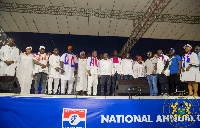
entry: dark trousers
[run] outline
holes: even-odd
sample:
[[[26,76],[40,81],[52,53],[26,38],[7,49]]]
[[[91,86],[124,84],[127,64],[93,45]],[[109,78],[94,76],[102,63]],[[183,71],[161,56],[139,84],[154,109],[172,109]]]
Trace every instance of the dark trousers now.
[[[185,91],[184,95],[187,96],[189,94],[188,89],[188,84],[185,82],[181,82],[180,92],[181,91]]]
[[[105,95],[104,90],[106,85],[106,95],[109,95],[110,93],[111,80],[111,76],[109,75],[102,75],[100,80],[101,86],[101,94],[102,96]]]
[[[38,90],[40,79],[41,81],[41,93],[45,93],[48,79],[48,74],[46,73],[41,72],[39,73],[35,73],[35,84],[34,89],[35,87],[35,92],[38,92]]]
[[[169,80],[170,86],[170,94],[175,94],[176,92],[176,85],[177,87],[177,91],[180,91],[181,83],[180,79],[180,75],[174,74],[170,74]]]
[[[114,94],[115,87],[116,85],[116,81],[117,79],[121,79],[121,75],[117,73],[115,73],[112,79],[112,86],[111,91],[111,95]]]
[[[131,75],[124,75],[124,79],[133,79],[133,76]]]
[[[98,78],[97,93],[97,96],[100,96],[101,94],[101,86],[100,79],[102,78]]]
[[[164,74],[158,74],[158,76],[157,77],[161,85],[161,94],[162,94],[166,93],[169,94],[169,86],[168,77]]]

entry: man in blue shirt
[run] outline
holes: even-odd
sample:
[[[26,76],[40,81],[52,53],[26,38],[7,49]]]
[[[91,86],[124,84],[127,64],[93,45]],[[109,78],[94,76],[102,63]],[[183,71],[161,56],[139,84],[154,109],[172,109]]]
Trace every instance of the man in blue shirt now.
[[[181,83],[180,79],[180,75],[182,63],[182,60],[180,56],[175,54],[175,50],[174,48],[170,48],[169,54],[170,56],[169,63],[170,75],[169,79],[170,85],[170,91],[172,92],[169,92],[173,95],[175,95],[176,91],[176,85],[177,87],[177,91],[180,91],[180,87]]]

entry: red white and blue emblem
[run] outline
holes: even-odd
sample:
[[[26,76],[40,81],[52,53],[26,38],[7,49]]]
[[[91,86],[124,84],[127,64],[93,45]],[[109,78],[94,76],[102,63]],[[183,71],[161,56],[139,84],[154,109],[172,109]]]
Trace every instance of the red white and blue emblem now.
[[[86,128],[86,117],[87,109],[77,109],[63,108],[62,119],[62,128]]]

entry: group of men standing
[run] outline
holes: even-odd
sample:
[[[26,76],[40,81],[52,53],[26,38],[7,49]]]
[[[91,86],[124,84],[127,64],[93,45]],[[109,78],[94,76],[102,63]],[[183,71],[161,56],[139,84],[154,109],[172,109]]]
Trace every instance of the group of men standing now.
[[[198,46],[195,47],[194,52],[191,52],[192,46],[188,44],[183,47],[185,51],[185,53],[182,57],[182,58],[178,55],[175,54],[175,50],[174,48],[170,48],[168,56],[163,54],[162,50],[158,50],[157,53],[157,57],[152,57],[152,52],[148,52],[147,54],[148,58],[146,61],[147,73],[147,79],[149,83],[150,87],[150,95],[158,95],[158,86],[157,81],[159,81],[160,85],[161,95],[167,95],[165,96],[172,95],[178,95],[183,94],[181,95],[197,96],[198,87],[198,83],[200,83],[200,47]],[[187,90],[189,90],[189,94],[187,94]],[[181,93],[184,92],[185,94]]]
[[[177,91],[181,91],[181,82],[188,82],[189,95],[197,95],[198,87],[198,82],[200,82],[200,50],[199,46],[195,47],[195,53],[191,52],[192,46],[188,44],[184,46],[186,54],[182,58],[175,54],[175,49],[171,48],[169,52],[169,56],[163,54],[162,50],[157,50],[157,56],[154,56],[150,50],[147,54],[148,58],[144,63],[141,56],[137,56],[137,61],[132,60],[129,53],[125,53],[125,58],[121,59],[115,49],[112,56],[109,60],[107,52],[103,54],[103,59],[97,59],[97,51],[93,51],[91,56],[86,58],[84,50],[80,54],[80,59],[73,54],[73,50],[72,46],[68,46],[67,52],[60,57],[58,48],[54,48],[53,55],[45,54],[45,46],[40,46],[38,54],[31,55],[32,47],[27,47],[26,52],[19,55],[19,50],[14,45],[14,39],[9,39],[9,43],[1,48],[0,53],[1,57],[0,64],[0,76],[14,76],[16,67],[16,77],[18,78],[21,88],[21,94],[30,94],[30,90],[32,81],[34,78],[35,84],[34,82],[35,93],[38,93],[39,82],[41,82],[41,93],[45,95],[48,82],[48,94],[57,94],[59,82],[61,79],[61,94],[73,94],[73,86],[75,85],[77,93],[80,91],[87,92],[87,95],[97,95],[97,91],[98,79],[100,79],[101,91],[100,95],[114,95],[114,91],[117,79],[147,79],[150,86],[150,95],[154,96],[158,95],[157,79],[159,81],[161,88],[161,95],[168,95],[176,92],[176,85],[177,87]],[[188,89],[184,85],[184,90]],[[55,86],[51,86],[53,82]],[[194,88],[194,93],[192,92]]]

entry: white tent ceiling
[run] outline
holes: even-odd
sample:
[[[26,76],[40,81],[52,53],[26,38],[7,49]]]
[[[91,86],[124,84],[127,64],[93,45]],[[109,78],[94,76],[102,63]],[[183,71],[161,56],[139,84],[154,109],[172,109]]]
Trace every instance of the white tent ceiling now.
[[[112,18],[107,17],[103,18],[92,16],[88,17],[75,15],[76,16],[62,15],[52,15],[44,13],[40,14],[36,13],[21,13],[17,11],[6,11],[0,9],[0,25],[4,30],[6,32],[35,32],[44,33],[67,34],[85,35],[104,36],[112,36],[129,37],[134,28],[133,26],[135,21],[126,18],[122,19]],[[117,10],[125,12],[130,11],[142,14],[146,12],[153,0],[0,0],[1,4],[10,3],[18,4],[17,9],[21,5],[29,4],[32,5],[43,5],[46,7],[55,6],[62,7],[66,7],[85,8],[89,9],[112,10]],[[183,22],[176,23],[168,22],[154,22],[150,28],[145,33],[142,38],[153,38],[166,39],[187,40],[191,40],[200,41],[200,24],[191,24]],[[193,16],[200,16],[200,0],[172,0],[162,13],[162,15],[169,14],[175,17],[178,15]],[[24,7],[19,8],[21,9]]]

